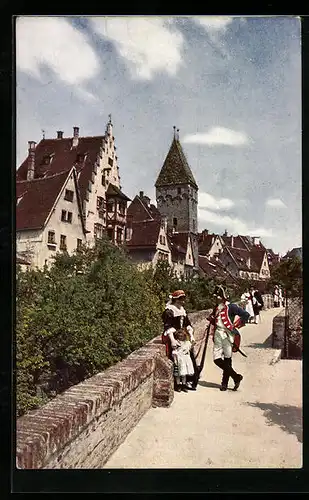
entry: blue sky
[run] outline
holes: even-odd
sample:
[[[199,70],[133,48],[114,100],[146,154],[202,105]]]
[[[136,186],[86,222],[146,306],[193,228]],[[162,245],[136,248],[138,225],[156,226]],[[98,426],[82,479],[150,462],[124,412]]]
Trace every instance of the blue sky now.
[[[302,245],[301,134],[301,51],[300,20],[296,17],[162,16],[50,17],[22,17],[18,17],[16,29],[17,107],[17,166],[27,157],[28,140],[40,141],[43,128],[46,137],[56,137],[56,130],[64,130],[64,136],[72,136],[73,126],[80,126],[80,136],[104,134],[108,113],[112,114],[122,188],[131,199],[142,190],[155,201],[154,184],[161,168],[173,137],[173,124],[180,128],[180,141],[199,187],[199,231],[205,229],[222,234],[226,228],[229,234],[249,234],[260,237],[265,245],[280,253]]]

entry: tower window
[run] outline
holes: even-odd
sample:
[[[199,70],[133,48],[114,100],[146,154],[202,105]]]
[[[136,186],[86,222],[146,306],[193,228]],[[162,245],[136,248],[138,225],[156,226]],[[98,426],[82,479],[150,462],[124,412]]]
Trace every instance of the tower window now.
[[[113,159],[109,157],[108,160],[108,164],[111,166],[113,166]]]
[[[176,228],[177,226],[177,224],[178,222],[176,217],[174,217],[173,220],[173,227]]]

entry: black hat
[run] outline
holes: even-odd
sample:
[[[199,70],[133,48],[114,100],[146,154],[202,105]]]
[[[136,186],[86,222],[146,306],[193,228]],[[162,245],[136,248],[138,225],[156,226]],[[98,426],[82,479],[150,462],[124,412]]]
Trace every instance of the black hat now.
[[[220,297],[226,300],[228,297],[226,289],[222,285],[218,285],[215,287],[214,294],[212,295]]]

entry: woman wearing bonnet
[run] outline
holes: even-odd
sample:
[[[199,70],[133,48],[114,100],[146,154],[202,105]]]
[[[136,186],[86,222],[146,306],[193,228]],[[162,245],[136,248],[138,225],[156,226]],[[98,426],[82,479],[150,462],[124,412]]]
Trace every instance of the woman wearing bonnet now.
[[[162,336],[162,340],[166,347],[167,356],[173,361],[172,352],[180,346],[180,342],[174,338],[174,333],[177,331],[184,328],[193,347],[195,341],[193,333],[193,328],[185,309],[184,304],[186,296],[184,290],[176,290],[169,296],[169,300],[162,315],[162,319],[164,324],[164,330]],[[187,379],[187,389],[196,390],[197,380],[194,374],[192,377],[188,376]],[[194,368],[195,375],[197,372],[197,367],[193,351],[191,348],[190,355]]]

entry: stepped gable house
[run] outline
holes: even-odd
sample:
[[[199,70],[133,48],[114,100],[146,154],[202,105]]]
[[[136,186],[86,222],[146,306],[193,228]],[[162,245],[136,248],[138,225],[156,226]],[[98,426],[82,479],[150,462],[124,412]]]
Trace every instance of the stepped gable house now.
[[[33,258],[32,264],[41,267],[45,261],[49,262],[55,251],[66,250],[70,253],[80,244],[77,240],[93,245],[105,232],[115,244],[123,244],[125,236],[127,204],[130,200],[122,191],[112,122],[110,116],[103,136],[81,137],[78,127],[73,127],[73,137],[63,137],[63,131],[58,131],[55,139],[43,139],[36,145],[34,141],[29,142],[28,156],[19,167],[16,175],[17,205],[16,209],[17,251],[24,251],[26,246],[31,247],[32,255],[39,252],[41,256]],[[49,208],[54,216],[50,219],[47,234],[42,232],[46,227]],[[65,181],[70,178],[70,185],[64,186]],[[53,242],[47,245],[48,239]]]
[[[179,131],[174,128],[174,136],[169,150],[155,184],[157,207],[163,217],[167,217],[167,224],[168,232],[172,234],[187,234],[190,238],[193,249],[193,263],[195,271],[198,271],[198,220],[197,216],[198,196],[198,187],[188,163],[179,140]]]

